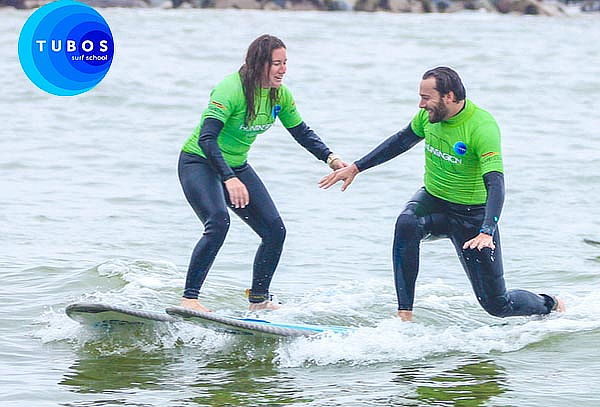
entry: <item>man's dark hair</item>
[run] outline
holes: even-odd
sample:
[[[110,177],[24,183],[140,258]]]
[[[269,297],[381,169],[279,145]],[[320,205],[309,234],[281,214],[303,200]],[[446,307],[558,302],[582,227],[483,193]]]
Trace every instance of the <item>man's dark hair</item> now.
[[[449,67],[436,67],[425,72],[422,78],[424,80],[434,76],[436,83],[436,90],[442,95],[447,95],[451,90],[454,94],[455,98],[454,102],[458,102],[464,100],[466,97],[466,92],[458,73]]]

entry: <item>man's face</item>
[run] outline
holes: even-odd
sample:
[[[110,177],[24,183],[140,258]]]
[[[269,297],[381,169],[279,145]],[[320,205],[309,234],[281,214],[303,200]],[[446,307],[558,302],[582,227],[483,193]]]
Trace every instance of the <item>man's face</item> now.
[[[419,107],[428,111],[430,123],[436,123],[448,118],[448,112],[447,103],[453,99],[450,94],[442,96],[436,89],[436,78],[431,77],[421,81],[419,92],[420,98]]]

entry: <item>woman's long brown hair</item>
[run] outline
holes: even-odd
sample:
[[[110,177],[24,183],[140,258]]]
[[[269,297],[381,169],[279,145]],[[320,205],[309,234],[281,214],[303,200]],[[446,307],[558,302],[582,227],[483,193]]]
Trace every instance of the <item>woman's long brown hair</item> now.
[[[266,34],[264,34],[254,40],[250,45],[247,51],[245,62],[239,70],[247,106],[245,121],[246,126],[255,119],[257,112],[257,106],[255,106],[255,96],[260,88],[264,78],[265,70],[265,66],[271,67],[272,63],[272,51],[279,48],[286,48],[282,40],[276,37]],[[277,88],[271,88],[269,94],[269,98],[272,107],[277,103]]]

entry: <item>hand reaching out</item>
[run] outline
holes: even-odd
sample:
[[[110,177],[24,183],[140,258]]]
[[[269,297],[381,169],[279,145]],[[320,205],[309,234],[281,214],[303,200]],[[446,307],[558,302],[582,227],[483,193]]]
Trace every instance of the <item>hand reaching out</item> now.
[[[344,181],[341,190],[343,191],[352,183],[354,178],[359,172],[358,167],[354,164],[348,165],[342,162],[345,166],[337,169],[330,174],[322,178],[319,182],[319,187],[322,188],[327,189],[336,183],[341,180]]]

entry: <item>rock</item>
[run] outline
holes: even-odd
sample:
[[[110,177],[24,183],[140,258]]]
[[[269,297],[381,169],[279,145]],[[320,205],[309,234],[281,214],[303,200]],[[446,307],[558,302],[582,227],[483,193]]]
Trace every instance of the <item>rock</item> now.
[[[413,10],[412,6],[414,2],[410,0],[388,0],[389,11],[399,13],[404,13],[413,12]]]
[[[540,14],[548,16],[563,16],[567,15],[567,14],[562,4],[557,1],[542,1],[538,2]]]
[[[534,15],[555,16],[564,16],[568,14],[560,3],[556,1],[528,0],[497,0],[495,4],[497,10],[502,13],[513,13]]]
[[[117,7],[132,8],[142,8],[149,7],[149,2],[142,0],[77,0],[83,3],[87,4],[95,8]]]
[[[354,6],[354,11],[365,11],[369,12],[380,11],[388,11],[400,13],[409,12],[420,13],[431,12],[432,8],[428,0],[357,0]],[[446,2],[450,0],[442,0]]]
[[[95,8],[117,7],[140,8],[144,8],[149,6],[149,3],[143,0],[77,0],[88,5]],[[32,9],[41,7],[49,3],[53,2],[53,0],[22,0],[23,8]]]
[[[351,9],[351,7],[346,1],[342,0],[324,0],[324,3],[326,7],[326,10],[331,11],[347,11]]]
[[[268,2],[264,3],[263,8],[265,10],[279,10],[283,9],[282,5],[278,2],[270,1],[266,1]]]
[[[463,6],[466,10],[481,10],[481,9],[485,10],[489,12],[493,12],[497,11],[496,7],[494,7],[494,6],[490,0],[468,0],[464,1]]]
[[[354,10],[357,11],[373,12],[378,10],[379,4],[379,0],[357,0],[354,6]]]
[[[328,10],[323,0],[288,0],[285,7],[286,9],[295,10],[300,10],[304,11],[309,10]]]
[[[43,6],[51,2],[50,0],[24,0],[23,3],[23,8],[28,9],[38,8]]]
[[[214,8],[219,9],[233,8],[242,9],[262,9],[262,5],[260,1],[256,0],[214,0]]]
[[[24,0],[0,0],[0,7],[13,7],[17,9],[24,9],[26,8],[24,2],[25,4]]]
[[[464,9],[464,4],[463,2],[447,0],[433,0],[432,3],[432,11],[436,11],[442,13],[451,13],[459,11]]]
[[[587,0],[585,1],[584,1],[581,7],[581,11],[584,12],[596,12],[600,11],[600,1],[598,0]]]

